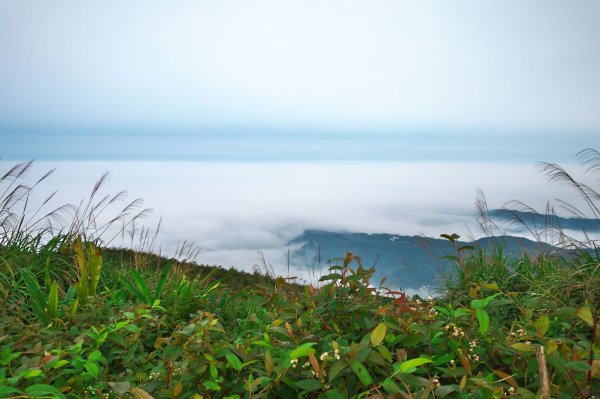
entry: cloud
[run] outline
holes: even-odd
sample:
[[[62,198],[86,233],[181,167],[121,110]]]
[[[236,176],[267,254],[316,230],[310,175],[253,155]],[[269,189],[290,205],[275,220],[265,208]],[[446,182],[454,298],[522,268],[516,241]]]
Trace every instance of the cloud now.
[[[155,212],[143,223],[152,228],[162,214],[163,226],[156,245],[172,254],[176,245],[186,239],[195,243],[201,250],[197,261],[238,267],[247,270],[256,264],[257,251],[263,251],[281,274],[286,270],[286,243],[306,229],[411,235],[422,234],[435,237],[442,233],[456,233],[469,238],[469,228],[476,232],[474,203],[479,187],[486,193],[490,209],[499,207],[510,200],[519,199],[538,209],[543,209],[548,199],[560,198],[577,203],[574,193],[564,187],[548,185],[530,164],[391,163],[257,163],[181,162],[37,162],[36,170],[40,172],[56,167],[58,172],[35,191],[41,195],[32,199],[32,207],[42,196],[56,189],[60,191],[54,204],[77,202],[90,192],[95,181],[106,169],[111,171],[103,192],[113,194],[123,189],[128,189],[130,199],[141,197]],[[1,160],[0,164],[4,170],[11,163]],[[564,165],[571,171],[573,165]]]

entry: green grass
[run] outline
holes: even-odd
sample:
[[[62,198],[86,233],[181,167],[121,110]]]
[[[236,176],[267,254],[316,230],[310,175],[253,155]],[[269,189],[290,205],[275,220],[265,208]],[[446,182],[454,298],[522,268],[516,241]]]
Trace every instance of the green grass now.
[[[371,285],[373,270],[362,266],[359,256],[350,253],[334,262],[317,286],[291,284],[289,279],[256,272],[252,274],[165,258],[152,252],[148,233],[142,234],[141,245],[130,249],[109,248],[93,226],[94,214],[111,201],[91,199],[76,212],[67,230],[39,228],[44,222],[14,223],[31,215],[21,207],[21,218],[6,205],[1,222],[6,228],[0,237],[0,397],[27,398],[389,398],[481,398],[592,397],[600,394],[600,257],[587,246],[574,251],[513,259],[497,248],[488,253],[476,248],[459,248],[448,260],[455,268],[437,299],[408,298],[404,293]],[[130,204],[123,209],[135,218],[140,213],[130,213]],[[109,220],[127,220],[120,213]],[[453,242],[455,235],[444,235]]]

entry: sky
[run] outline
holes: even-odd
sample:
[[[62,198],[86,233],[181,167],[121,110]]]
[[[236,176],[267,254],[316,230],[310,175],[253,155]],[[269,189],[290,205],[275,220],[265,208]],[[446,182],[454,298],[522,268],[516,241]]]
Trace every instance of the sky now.
[[[547,184],[533,166],[538,161],[558,162],[576,171],[576,152],[588,147],[600,149],[600,3],[596,0],[430,0],[293,0],[182,0],[175,2],[148,0],[86,2],[73,0],[0,0],[0,172],[18,161],[36,159],[36,172],[58,168],[31,204],[57,189],[56,204],[78,203],[104,171],[111,171],[106,189],[109,194],[128,189],[131,198],[141,198],[156,212],[147,220],[151,227],[164,215],[160,244],[173,249],[178,240],[192,240],[201,248],[199,261],[250,269],[262,249],[275,264],[285,264],[285,243],[306,229],[437,236],[455,231],[467,237],[474,228],[475,200],[481,188],[493,209],[515,198],[542,210],[548,199],[577,200],[573,192]]]
[[[442,161],[463,162],[496,161],[534,162],[541,159],[570,160],[579,149],[598,146],[600,133],[600,3],[594,0],[468,1],[301,1],[273,0],[241,1],[219,0],[166,2],[157,0],[84,2],[70,1],[1,0],[0,5],[0,159],[131,160],[321,161],[326,160]]]

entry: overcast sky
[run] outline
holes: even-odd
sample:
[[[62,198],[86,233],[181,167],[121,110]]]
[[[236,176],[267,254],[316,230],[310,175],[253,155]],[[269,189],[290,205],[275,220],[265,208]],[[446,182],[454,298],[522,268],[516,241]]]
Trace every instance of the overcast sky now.
[[[220,0],[192,1],[65,1],[1,0],[0,9],[0,157],[4,159],[163,159],[212,160],[299,159],[450,160],[455,161],[569,159],[582,147],[598,147],[600,127],[600,4],[597,0],[355,1]]]

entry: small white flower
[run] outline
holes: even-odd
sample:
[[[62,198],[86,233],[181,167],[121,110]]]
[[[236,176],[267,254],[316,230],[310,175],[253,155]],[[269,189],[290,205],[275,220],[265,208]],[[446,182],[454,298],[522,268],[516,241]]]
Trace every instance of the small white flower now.
[[[321,361],[325,361],[328,357],[329,356],[328,352],[325,352],[321,354],[320,359]]]

